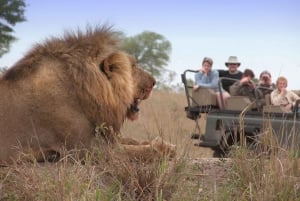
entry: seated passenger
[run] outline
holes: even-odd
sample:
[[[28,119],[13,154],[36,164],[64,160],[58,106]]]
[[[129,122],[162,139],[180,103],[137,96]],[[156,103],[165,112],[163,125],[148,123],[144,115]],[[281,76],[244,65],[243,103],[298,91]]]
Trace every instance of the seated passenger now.
[[[297,94],[292,91],[287,89],[287,79],[284,77],[282,76],[278,78],[276,82],[276,88],[275,90],[271,92],[271,103],[274,105],[282,106],[285,112],[291,112],[295,104],[296,100],[300,99],[300,98]]]
[[[242,72],[238,70],[238,69],[241,64],[236,56],[230,56],[225,64],[228,69],[229,70],[219,70],[219,77],[222,78],[222,77],[227,78],[238,79],[239,81],[242,77]],[[236,81],[223,79],[222,81],[222,85],[225,90],[229,93],[230,91],[230,86]]]
[[[271,93],[276,87],[274,83],[273,84],[271,74],[270,72],[265,70],[266,71],[261,72],[260,77],[259,75],[259,80],[255,93],[257,99],[257,103],[258,107],[262,109],[263,106],[266,105],[265,97],[266,95]]]
[[[258,85],[258,86],[263,88],[261,90],[265,96],[265,94],[270,94],[276,87],[274,83],[272,83],[272,79],[271,74],[270,72],[265,70],[266,71],[263,71],[260,75]]]
[[[245,69],[241,80],[235,82],[230,88],[230,94],[233,96],[248,96],[251,101],[255,101],[255,89],[256,85],[253,81],[253,80],[255,76],[252,70],[248,69]]]
[[[230,96],[224,89],[220,89],[223,90],[220,92],[218,84],[219,80],[219,75],[217,70],[212,70],[213,61],[212,59],[208,57],[204,57],[203,61],[202,62],[202,66],[199,71],[195,75],[195,84],[193,88],[196,92],[199,88],[209,88],[213,90],[216,94],[218,105],[220,109],[223,109],[223,106],[221,97],[221,93],[224,101],[224,106],[226,102],[226,99]]]

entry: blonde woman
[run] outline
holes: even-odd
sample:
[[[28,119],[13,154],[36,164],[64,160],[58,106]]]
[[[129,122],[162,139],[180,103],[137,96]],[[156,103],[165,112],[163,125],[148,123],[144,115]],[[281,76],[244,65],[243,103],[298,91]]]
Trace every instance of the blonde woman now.
[[[287,90],[287,85],[288,83],[286,78],[282,76],[278,78],[276,82],[276,88],[271,94],[271,102],[274,106],[275,105],[283,106],[286,112],[290,112],[295,104],[296,100],[300,99],[300,98],[297,94],[290,90]]]

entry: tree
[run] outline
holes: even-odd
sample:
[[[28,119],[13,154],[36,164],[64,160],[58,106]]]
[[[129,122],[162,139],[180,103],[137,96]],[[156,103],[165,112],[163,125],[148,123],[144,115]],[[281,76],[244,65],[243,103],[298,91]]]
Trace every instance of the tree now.
[[[171,80],[171,82],[174,77],[174,72],[170,71],[165,68],[169,60],[169,55],[171,51],[171,43],[163,36],[159,34],[149,31],[145,31],[140,34],[136,35],[132,37],[127,37],[123,38],[121,48],[123,50],[130,54],[135,56],[140,67],[148,71],[158,80],[157,82],[158,86],[162,86],[166,79]]]
[[[6,67],[0,67],[0,75],[5,72],[8,68]]]
[[[16,40],[16,38],[11,34],[14,32],[13,27],[17,24],[15,23],[21,22],[26,20],[24,15],[25,9],[25,5],[26,7],[24,0],[0,0],[0,57],[9,51],[10,45],[12,42]]]

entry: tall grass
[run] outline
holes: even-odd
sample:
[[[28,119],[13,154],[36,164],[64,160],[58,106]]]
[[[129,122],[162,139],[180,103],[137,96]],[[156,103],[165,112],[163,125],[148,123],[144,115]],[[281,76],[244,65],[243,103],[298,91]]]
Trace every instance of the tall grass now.
[[[175,161],[171,163],[165,157],[145,165],[144,161],[135,160],[133,161],[117,148],[113,149],[102,145],[101,149],[94,147],[94,150],[86,155],[85,160],[80,159],[75,151],[71,153],[65,152],[65,157],[58,162],[54,163],[30,163],[23,161],[19,161],[16,164],[0,169],[0,200],[20,200],[24,201],[43,200],[50,201],[55,200],[59,201],[72,200],[97,200],[101,201],[110,200],[159,200],[170,199],[176,183],[176,173],[178,166]]]
[[[34,200],[59,201],[83,201],[87,200],[112,201],[138,201],[150,200],[161,201],[165,200],[176,201],[184,201],[213,200],[217,201],[246,200],[261,201],[300,200],[300,164],[298,158],[298,148],[287,149],[280,146],[273,137],[273,129],[267,126],[259,143],[260,151],[251,150],[244,146],[240,146],[230,152],[231,158],[212,159],[213,151],[209,148],[202,148],[194,145],[197,141],[190,139],[190,135],[193,131],[195,124],[185,116],[184,109],[186,105],[185,95],[170,92],[154,91],[151,97],[142,103],[140,118],[134,122],[125,122],[122,132],[123,137],[130,137],[141,140],[150,140],[159,135],[164,139],[177,145],[177,159],[172,161],[163,158],[152,163],[146,164],[142,161],[133,161],[129,159],[117,149],[107,149],[98,141],[91,154],[87,154],[84,164],[73,154],[65,153],[66,157],[56,163],[31,163],[23,162],[7,167],[0,168],[0,201],[4,200],[9,201],[15,200],[30,201]]]
[[[22,160],[15,164],[8,167],[4,167],[0,169],[0,200],[31,200],[115,200],[170,200],[175,189],[181,168],[180,154],[179,159],[170,161],[166,158],[162,158],[149,163],[137,160],[131,160],[121,149],[117,148],[112,149],[96,139],[93,151],[87,154],[83,164],[77,155],[76,151],[63,153],[66,157],[55,163],[29,163]],[[141,130],[137,139],[151,139],[158,135],[165,139],[176,143],[176,139],[166,133],[169,128],[162,124],[158,116],[153,124],[144,124],[142,128],[136,127],[131,129],[133,131]],[[136,137],[129,132],[129,137]],[[144,128],[148,128],[145,132]],[[151,133],[154,129],[156,131]],[[174,106],[175,109],[179,108]]]

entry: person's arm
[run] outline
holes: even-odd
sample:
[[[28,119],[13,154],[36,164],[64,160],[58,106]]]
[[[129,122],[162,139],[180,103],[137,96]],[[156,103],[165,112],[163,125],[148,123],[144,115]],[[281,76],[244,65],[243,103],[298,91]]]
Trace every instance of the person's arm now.
[[[291,91],[289,91],[289,97],[293,104],[294,104],[296,100],[300,99],[300,98],[295,92]]]
[[[217,88],[218,86],[218,82],[219,78],[218,73],[217,71],[213,71],[208,75],[203,74],[205,73],[200,72],[195,75],[195,79],[196,85],[200,86],[198,87],[209,88]],[[209,81],[210,79],[211,77],[211,81]]]
[[[196,90],[202,85],[203,81],[203,79],[204,73],[200,70],[199,72],[195,74],[195,84],[193,88],[195,90]]]
[[[199,88],[198,82],[199,83],[200,83],[202,78],[202,72],[200,71],[196,73],[195,76],[195,83],[193,89],[196,90]]]
[[[242,85],[240,85],[240,81],[236,81],[233,85],[230,86],[229,91],[230,89],[230,94],[234,96],[235,96],[239,95],[239,91]]]
[[[218,88],[219,80],[219,72],[217,70],[213,70],[212,72],[211,70],[210,76],[212,77],[211,80],[212,80],[211,83],[211,87],[214,88]]]

